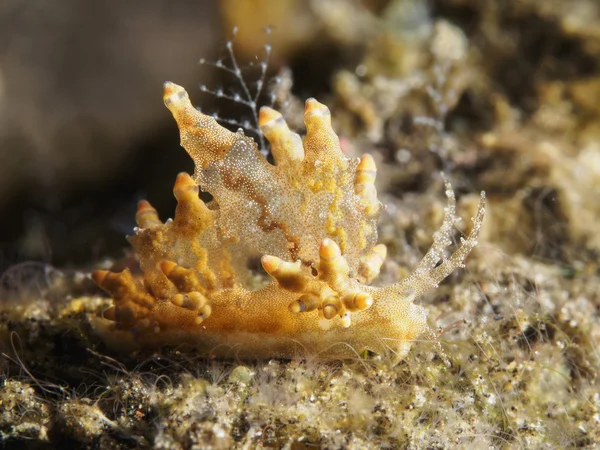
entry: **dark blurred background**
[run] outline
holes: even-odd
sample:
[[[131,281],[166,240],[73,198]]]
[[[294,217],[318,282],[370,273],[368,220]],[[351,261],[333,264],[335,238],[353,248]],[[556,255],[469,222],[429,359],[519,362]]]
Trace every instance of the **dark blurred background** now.
[[[151,195],[155,185],[189,167],[184,154],[177,150],[177,132],[168,113],[161,105],[161,86],[164,80],[170,79],[195,87],[200,75],[197,65],[199,55],[210,53],[222,34],[218,6],[214,1],[165,2],[156,0],[125,2],[114,0],[84,3],[77,0],[39,1],[5,0],[0,5],[0,213],[3,218],[0,233],[0,268],[22,260],[35,259],[59,265],[85,262],[115,251],[124,244],[122,235],[131,230],[136,200],[143,195]]]

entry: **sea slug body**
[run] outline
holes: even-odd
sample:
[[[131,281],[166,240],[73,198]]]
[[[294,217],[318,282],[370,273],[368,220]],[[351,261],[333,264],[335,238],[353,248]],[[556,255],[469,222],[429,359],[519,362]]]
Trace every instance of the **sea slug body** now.
[[[392,286],[378,288],[368,286],[377,275],[386,256],[386,246],[377,243],[377,220],[381,209],[374,183],[376,170],[373,158],[367,154],[358,160],[346,157],[342,152],[327,107],[314,99],[307,100],[304,115],[307,133],[303,138],[289,129],[281,114],[268,107],[261,108],[259,126],[270,144],[275,164],[270,164],[258,150],[256,143],[241,131],[231,132],[193,107],[185,89],[167,81],[164,86],[164,102],[178,123],[182,145],[195,161],[195,175],[179,174],[173,190],[178,203],[174,219],[161,222],[155,209],[146,201],[139,202],[135,233],[128,238],[140,262],[144,277],[136,277],[128,270],[118,273],[97,270],[92,276],[96,283],[113,296],[113,305],[94,324],[109,345],[143,347],[189,343],[216,356],[247,358],[314,356],[322,359],[352,357],[366,350],[403,356],[417,337],[431,333],[426,322],[427,311],[413,302],[459,267],[476,244],[486,205],[483,192],[472,230],[455,252],[446,258],[444,250],[450,244],[455,220],[455,198],[450,183],[446,182],[447,205],[442,226],[434,236],[432,247],[410,275]],[[272,282],[259,287],[248,267],[248,261],[258,257]],[[199,190],[211,193],[213,200],[205,204],[199,197]]]

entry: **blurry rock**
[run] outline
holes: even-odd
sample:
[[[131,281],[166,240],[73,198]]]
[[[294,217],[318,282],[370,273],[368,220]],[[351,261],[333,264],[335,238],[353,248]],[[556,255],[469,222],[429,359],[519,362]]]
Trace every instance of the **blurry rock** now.
[[[326,45],[335,42],[344,46],[360,44],[369,36],[373,34],[377,23],[370,11],[369,5],[358,2],[342,0],[321,0],[317,1],[289,0],[274,1],[264,0],[253,1],[239,0],[224,0],[220,3],[225,30],[238,26],[239,34],[236,42],[240,52],[240,56],[247,59],[252,58],[260,52],[265,43],[263,30],[271,26],[273,35],[272,41],[277,47],[279,56],[285,58],[313,47]]]

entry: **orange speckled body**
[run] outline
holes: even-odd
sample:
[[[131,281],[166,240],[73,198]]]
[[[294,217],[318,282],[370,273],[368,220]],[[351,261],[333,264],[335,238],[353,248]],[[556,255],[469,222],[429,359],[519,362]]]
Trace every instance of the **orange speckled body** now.
[[[455,220],[455,200],[450,184],[446,183],[448,201],[444,221],[431,248],[410,276],[391,286],[378,289],[370,286],[386,256],[385,246],[377,243],[377,220],[381,207],[374,184],[377,169],[369,154],[356,161],[341,153],[338,137],[332,129],[329,110],[314,99],[307,100],[304,118],[308,134],[303,138],[289,130],[281,114],[269,108],[261,108],[259,126],[270,143],[275,165],[269,164],[252,141],[240,131],[232,133],[193,107],[184,89],[172,83],[165,83],[164,101],[176,120],[181,134],[181,143],[197,165],[193,178],[182,172],[173,187],[178,204],[174,219],[162,223],[152,205],[145,201],[139,203],[135,234],[129,238],[140,261],[144,279],[136,280],[128,270],[118,273],[95,271],[92,278],[113,297],[113,306],[94,322],[106,342],[120,348],[188,344],[217,356],[247,358],[313,356],[325,359],[355,356],[366,350],[403,356],[412,341],[428,331],[425,309],[414,304],[414,300],[436,285],[462,263],[476,244],[484,212],[484,193],[471,232],[454,254],[444,257]],[[257,288],[246,262],[254,257],[262,257],[262,266],[273,281]],[[206,204],[198,197],[199,189],[211,193],[214,199]]]

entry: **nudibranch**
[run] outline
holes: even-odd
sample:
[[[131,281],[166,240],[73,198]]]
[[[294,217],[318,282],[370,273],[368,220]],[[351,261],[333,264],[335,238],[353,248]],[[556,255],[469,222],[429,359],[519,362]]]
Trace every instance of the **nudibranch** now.
[[[444,249],[451,244],[455,217],[455,197],[450,184],[446,182],[447,207],[441,228],[434,234],[432,246],[410,276],[388,287],[370,287],[386,256],[386,246],[377,243],[377,221],[382,207],[375,188],[376,165],[368,153],[359,159],[344,156],[327,107],[312,98],[306,101],[304,116],[307,134],[303,137],[290,130],[280,113],[266,106],[260,110],[259,127],[270,144],[274,164],[269,163],[258,150],[257,144],[240,130],[233,133],[196,109],[183,88],[168,81],[164,86],[164,102],[174,117],[180,130],[181,144],[195,162],[194,177],[182,172],[175,181],[174,194],[178,203],[174,218],[163,223],[148,201],[139,202],[134,235],[128,238],[138,258],[144,276],[136,277],[127,269],[119,273],[100,270],[91,274],[96,283],[111,295],[114,303],[95,324],[109,345],[145,347],[187,343],[218,357],[258,358],[311,356],[323,359],[353,357],[368,350],[377,353],[391,352],[401,358],[420,335],[434,336],[426,322],[427,310],[413,302],[459,267],[477,243],[485,209],[485,197],[483,192],[471,231],[455,252],[447,256]],[[259,258],[270,282],[258,284],[248,262]],[[200,190],[211,194],[213,199],[205,204],[199,196]]]

